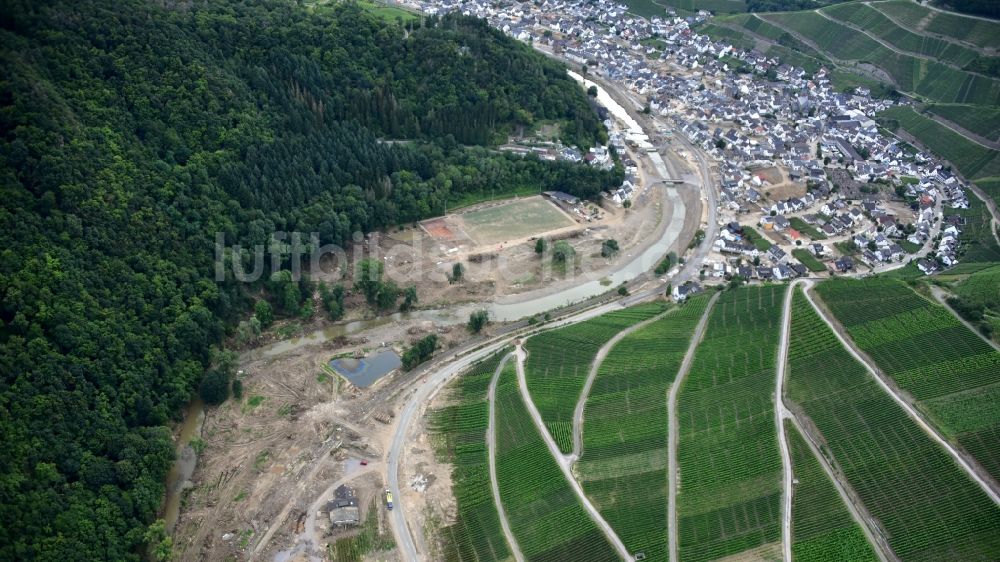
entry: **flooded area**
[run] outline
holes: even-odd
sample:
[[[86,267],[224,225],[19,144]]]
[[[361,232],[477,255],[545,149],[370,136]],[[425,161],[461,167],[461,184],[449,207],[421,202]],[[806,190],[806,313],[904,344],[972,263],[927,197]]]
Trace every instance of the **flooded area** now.
[[[195,398],[187,407],[176,445],[177,449],[177,459],[167,476],[166,487],[166,496],[163,509],[163,517],[167,531],[171,532],[175,527],[178,517],[184,489],[190,485],[189,481],[194,472],[197,462],[197,453],[191,445],[191,440],[200,436],[205,417],[204,405],[200,398]]]
[[[370,386],[383,376],[402,366],[400,358],[394,351],[386,349],[360,359],[350,358],[338,358],[330,362],[331,367],[355,386],[361,388],[366,388]]]

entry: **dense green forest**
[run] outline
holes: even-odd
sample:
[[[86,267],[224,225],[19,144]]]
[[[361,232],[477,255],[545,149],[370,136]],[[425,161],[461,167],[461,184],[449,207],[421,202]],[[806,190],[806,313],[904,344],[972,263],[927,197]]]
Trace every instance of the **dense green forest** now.
[[[557,65],[473,19],[452,16],[407,23],[407,30],[349,5],[313,12],[285,0],[226,2],[157,0],[0,0],[0,113],[3,244],[0,257],[0,560],[138,560],[164,493],[163,480],[174,455],[165,423],[176,416],[218,354],[211,353],[250,306],[249,287],[213,280],[214,238],[221,231],[230,243],[266,243],[274,230],[319,232],[323,242],[343,242],[349,235],[441,212],[448,195],[518,185],[562,190],[586,197],[622,179],[621,173],[502,155],[487,148],[515,127],[539,119],[562,121],[564,139],[585,148],[606,136],[583,91]],[[382,143],[386,137],[417,139],[410,143]]]

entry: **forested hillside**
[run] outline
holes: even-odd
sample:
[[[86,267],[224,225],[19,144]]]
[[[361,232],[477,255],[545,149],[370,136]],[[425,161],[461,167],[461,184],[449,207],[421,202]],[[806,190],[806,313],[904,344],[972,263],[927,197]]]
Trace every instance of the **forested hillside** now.
[[[246,306],[246,287],[213,281],[214,233],[223,232],[229,242],[266,243],[274,230],[319,231],[323,242],[342,242],[352,234],[441,212],[449,195],[526,185],[590,196],[621,178],[621,173],[500,155],[485,148],[516,126],[540,119],[563,121],[564,140],[587,147],[605,135],[582,90],[556,65],[474,20],[459,17],[431,18],[404,29],[349,5],[311,13],[289,1],[0,0],[0,135],[0,179],[3,237],[0,255],[0,560],[137,560],[163,495],[163,480],[174,454],[165,422],[176,416],[214,360],[211,352]],[[418,139],[403,145],[377,142],[378,137]]]

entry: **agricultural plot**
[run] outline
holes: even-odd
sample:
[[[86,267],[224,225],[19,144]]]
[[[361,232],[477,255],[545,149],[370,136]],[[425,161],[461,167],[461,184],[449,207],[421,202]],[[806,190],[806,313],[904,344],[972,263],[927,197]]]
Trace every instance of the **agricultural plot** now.
[[[679,554],[681,560],[706,560],[719,558],[780,541],[782,467],[774,421],[773,392],[784,286],[747,286],[724,293],[713,307],[704,338],[699,346],[690,371],[680,389],[677,406],[679,439],[678,448],[679,483],[677,503]]]
[[[880,118],[894,121],[934,153],[952,163],[964,176],[973,180],[980,177],[1000,177],[1000,151],[992,150],[974,142],[946,127],[916,112],[910,107],[896,106],[879,113]]]
[[[797,481],[793,490],[792,519],[792,555],[795,562],[837,562],[847,560],[854,562],[877,561],[878,557],[859,525],[855,522],[836,489],[803,437],[791,423],[786,420],[784,429],[788,440],[794,477]]]
[[[1000,141],[1000,108],[954,104],[933,104],[928,106],[927,110],[971,132],[994,141]]]
[[[898,25],[884,14],[868,5],[860,3],[848,3],[829,6],[822,9],[825,14],[838,20],[849,23],[894,46],[900,50],[931,57],[954,65],[960,68],[965,68],[978,59],[984,59],[984,64],[989,66],[988,59],[996,58],[983,56],[973,49],[954,42],[913,32]]]
[[[585,511],[538,432],[522,399],[519,390],[515,364],[511,361],[507,363],[500,376],[496,396],[496,457],[497,479],[501,500],[513,533],[525,558],[530,561],[557,561],[576,562],[580,560],[607,561],[618,560],[617,554]]]
[[[843,61],[866,63],[880,68],[890,76],[901,91],[912,92],[931,100],[948,103],[967,103],[981,105],[997,105],[1000,101],[1000,81],[995,79],[953,68],[938,62],[892,51],[873,39],[847,26],[827,19],[813,11],[774,13],[758,16],[774,25],[808,39],[833,58]]]
[[[996,560],[1000,554],[1000,510],[980,488],[968,478],[942,448],[921,430],[858,362],[843,347],[799,291],[794,297],[786,383],[786,397],[800,406],[818,429],[833,462],[877,521],[894,552],[903,560]],[[867,292],[855,287],[855,294]]]
[[[961,445],[996,478],[1000,477],[1000,452],[995,445],[1000,442],[1000,354],[962,324],[946,309],[918,295],[900,281],[875,278],[858,281],[842,279],[830,280],[818,286],[820,295],[857,345],[871,357],[881,370],[918,401],[918,405],[945,436]]]
[[[884,2],[873,2],[871,6],[889,16],[907,28],[917,30],[929,34],[935,34],[974,45],[1000,50],[1000,22],[968,17],[955,13],[933,11],[910,0],[891,0]]]
[[[587,495],[616,532],[631,553],[643,552],[648,560],[664,560],[668,558],[667,535],[667,449],[668,445],[667,394],[690,343],[692,335],[709,299],[707,295],[693,299],[654,322],[630,334],[617,343],[601,364],[586,404],[582,456],[575,468]]]
[[[995,266],[973,273],[953,287],[953,292],[961,302],[961,308],[973,323],[978,322],[992,327],[992,334],[994,338],[1000,336],[1000,264]]]
[[[550,433],[562,452],[572,451],[572,421],[573,413],[593,361],[599,349],[620,331],[634,324],[658,314],[664,310],[664,304],[652,303],[612,312],[590,320],[547,332],[531,337],[524,346],[529,354],[524,366],[528,389]]]
[[[450,405],[430,414],[430,425],[438,443],[438,453],[443,461],[453,466],[451,481],[457,507],[455,522],[441,529],[443,559],[449,562],[468,560],[502,560],[511,554],[502,530],[490,487],[486,432],[488,428],[488,412],[487,395],[490,381],[508,348],[475,365],[449,385],[447,393]]]
[[[826,266],[821,262],[810,252],[801,248],[792,249],[792,255],[807,268],[810,272],[823,272],[827,271]]]

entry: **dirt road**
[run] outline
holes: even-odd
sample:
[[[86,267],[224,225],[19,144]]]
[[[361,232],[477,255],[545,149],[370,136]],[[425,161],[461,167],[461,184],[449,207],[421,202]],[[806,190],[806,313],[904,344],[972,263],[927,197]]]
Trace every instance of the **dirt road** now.
[[[624,560],[634,559],[612,527],[604,519],[583,491],[582,487],[573,475],[571,469],[572,459],[571,455],[563,455],[546,427],[539,412],[533,402],[528,391],[524,369],[524,361],[527,355],[522,346],[518,345],[515,351],[517,362],[517,375],[521,396],[535,424],[538,431],[545,442],[552,456],[556,459],[565,478],[592,520],[602,532],[612,546]]]
[[[923,415],[919,412],[890,385],[886,381],[882,373],[861,351],[857,349],[853,341],[846,337],[842,328],[838,323],[831,320],[824,309],[816,303],[811,292],[806,290],[805,295],[822,320],[832,329],[840,342],[851,354],[858,361],[865,367],[884,391],[896,401],[927,435],[940,444],[953,459],[980,488],[989,496],[994,503],[1000,505],[1000,493],[988,477],[982,475],[987,473],[980,467],[973,467],[973,461],[969,460],[941,435],[937,429],[924,419]]]
[[[850,487],[832,467],[827,459],[802,425],[797,417],[793,415],[788,418],[792,424],[799,432],[828,477],[833,484],[852,517],[859,526],[874,549],[881,562],[898,562],[898,558],[889,546],[873,518]]]
[[[711,297],[692,337],[691,342],[668,394],[668,537],[670,561],[674,562],[678,559],[677,517],[676,507],[677,497],[677,455],[678,427],[676,410],[677,396],[680,387],[692,364],[696,349],[702,338],[711,312],[721,293],[717,293]]]
[[[784,406],[783,399],[783,393],[790,334],[792,300],[797,286],[802,285],[808,288],[813,284],[809,280],[796,280],[787,288],[783,309],[778,361],[776,371],[775,394],[775,423],[782,460],[783,485],[782,494],[782,548],[784,562],[791,562],[792,558],[791,547],[792,543],[791,522],[792,512],[793,480],[791,456],[784,428],[784,419],[793,417]]]
[[[495,398],[498,381],[500,374],[513,355],[507,354],[499,364],[490,383],[488,393],[488,414],[487,443],[490,481],[493,498],[503,532],[514,557],[517,562],[524,562],[524,557],[510,527],[508,519],[500,497],[496,468],[496,436],[495,421],[496,417]]]
[[[948,292],[937,286],[933,285],[929,285],[931,292],[934,297],[941,305],[952,313],[955,318],[997,351],[1000,351],[1000,344],[987,337],[961,316],[947,303],[947,298],[951,296]]]
[[[629,327],[617,334],[599,349],[592,362],[589,373],[574,410],[573,421],[573,448],[570,456],[574,462],[579,459],[582,453],[582,441],[583,421],[585,406],[598,371],[606,356],[615,345],[627,336],[636,331],[660,319],[672,311],[667,311]]]

